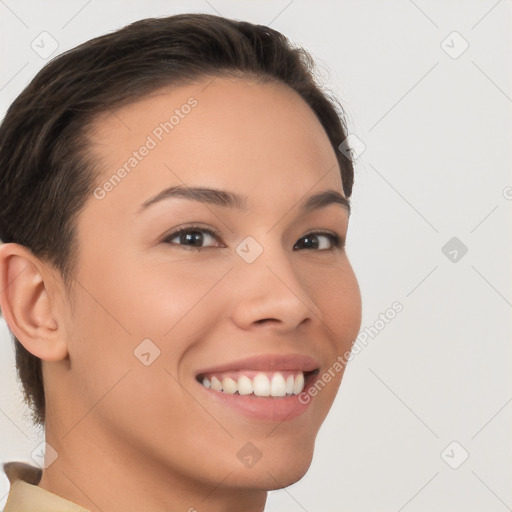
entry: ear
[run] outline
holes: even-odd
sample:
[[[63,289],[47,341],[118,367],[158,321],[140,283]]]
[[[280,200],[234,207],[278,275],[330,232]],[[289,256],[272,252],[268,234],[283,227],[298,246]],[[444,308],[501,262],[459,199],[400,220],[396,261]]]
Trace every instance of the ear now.
[[[63,318],[58,318],[61,311],[59,297],[56,291],[55,274],[49,269],[48,265],[33,254],[28,248],[16,243],[8,243],[0,245],[0,307],[10,329],[26,350],[42,360],[55,361],[65,359],[68,355],[67,345],[64,327],[65,323]]]

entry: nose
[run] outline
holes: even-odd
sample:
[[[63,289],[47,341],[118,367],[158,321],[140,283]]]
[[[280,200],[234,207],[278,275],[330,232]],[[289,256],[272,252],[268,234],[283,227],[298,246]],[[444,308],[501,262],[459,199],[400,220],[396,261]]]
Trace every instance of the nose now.
[[[311,299],[306,285],[282,247],[274,249],[266,248],[251,264],[242,258],[237,262],[230,278],[234,281],[232,299],[235,306],[233,310],[233,320],[241,329],[270,328],[279,332],[286,332],[296,329],[301,325],[321,320],[321,311]]]

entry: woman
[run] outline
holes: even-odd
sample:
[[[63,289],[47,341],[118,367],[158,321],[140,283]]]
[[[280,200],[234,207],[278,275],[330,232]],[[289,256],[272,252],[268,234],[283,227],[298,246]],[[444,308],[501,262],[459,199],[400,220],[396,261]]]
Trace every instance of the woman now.
[[[17,462],[4,465],[11,487],[5,511],[24,510],[157,510],[262,511],[269,490],[286,487],[302,478],[311,463],[316,435],[335,398],[349,352],[361,324],[361,298],[357,281],[345,251],[354,173],[351,161],[337,147],[347,139],[341,108],[315,83],[312,60],[304,50],[293,48],[283,35],[267,27],[205,14],[185,14],[142,20],[66,52],[47,64],[12,104],[0,128],[0,271],[1,308],[15,341],[17,369],[36,423],[45,427],[46,452],[43,469]]]

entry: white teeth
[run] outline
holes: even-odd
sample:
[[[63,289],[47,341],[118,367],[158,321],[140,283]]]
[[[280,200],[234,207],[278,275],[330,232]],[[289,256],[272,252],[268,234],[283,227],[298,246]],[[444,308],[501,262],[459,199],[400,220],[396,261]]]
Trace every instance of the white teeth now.
[[[257,396],[270,396],[270,382],[268,376],[262,373],[258,373],[253,379],[254,393]]]
[[[286,378],[279,372],[267,373],[260,372],[252,379],[246,375],[240,375],[237,380],[231,377],[227,376],[220,380],[217,376],[203,377],[202,382],[203,387],[229,394],[249,395],[253,394],[257,396],[267,397],[271,396],[276,397],[283,397],[287,395],[297,395],[303,391],[305,381],[303,372],[298,372],[294,374],[288,374]]]
[[[211,389],[218,391],[222,391],[222,384],[220,380],[217,377],[213,376],[211,380]]]
[[[294,387],[293,392],[296,396],[297,395],[302,392],[302,391],[304,387],[304,376],[302,372],[296,376],[296,377],[294,381]]]
[[[293,375],[289,375],[286,380],[286,392],[287,394],[291,394],[293,393],[294,383],[294,379]]]
[[[238,380],[238,391],[240,395],[247,395],[253,393],[254,389],[252,380],[250,379],[246,376],[242,375]]]
[[[271,380],[270,387],[270,392],[271,396],[286,396],[286,383],[284,377],[279,373],[275,373]]]
[[[237,382],[233,379],[229,377],[222,379],[222,387],[224,392],[230,394],[234,394],[238,389]]]

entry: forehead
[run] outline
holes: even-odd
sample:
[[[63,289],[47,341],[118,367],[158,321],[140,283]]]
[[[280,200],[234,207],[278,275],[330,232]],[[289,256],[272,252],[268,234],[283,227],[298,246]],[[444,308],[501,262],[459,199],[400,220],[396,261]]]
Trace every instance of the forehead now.
[[[95,122],[92,132],[92,148],[100,163],[100,185],[124,168],[121,180],[108,195],[109,201],[128,201],[150,195],[163,186],[176,185],[211,185],[218,188],[230,188],[249,196],[267,191],[288,189],[297,198],[320,181],[319,189],[328,186],[342,190],[340,172],[335,153],[321,124],[312,110],[296,92],[282,83],[253,81],[249,79],[215,77],[184,86],[162,88],[136,102],[102,115]]]

